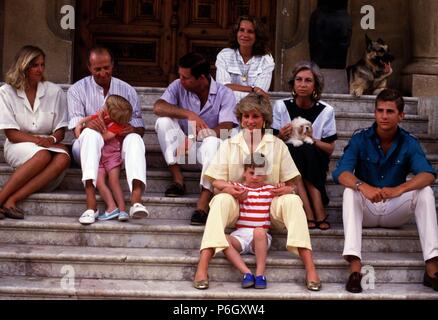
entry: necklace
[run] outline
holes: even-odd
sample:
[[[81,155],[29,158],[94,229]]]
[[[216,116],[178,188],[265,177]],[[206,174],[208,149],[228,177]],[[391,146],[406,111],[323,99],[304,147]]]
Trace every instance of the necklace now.
[[[248,80],[249,71],[250,65],[248,64],[242,63],[240,61],[238,58],[237,50],[235,51],[236,59],[237,63],[240,71],[241,71],[241,81],[243,82],[247,82]],[[243,61],[243,57],[242,60]],[[242,65],[241,67],[241,63]]]

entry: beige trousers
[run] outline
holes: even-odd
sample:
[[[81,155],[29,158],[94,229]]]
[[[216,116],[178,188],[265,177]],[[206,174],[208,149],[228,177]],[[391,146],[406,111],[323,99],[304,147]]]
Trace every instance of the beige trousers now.
[[[298,255],[298,248],[306,248],[312,250],[311,245],[307,222],[301,199],[296,195],[289,194],[274,198],[271,205],[270,212],[272,226],[276,229],[287,229],[287,238],[286,249]],[[229,194],[223,193],[214,196],[210,203],[210,209],[203,236],[200,250],[208,248],[215,248],[215,254],[229,247],[229,245],[226,239],[224,229],[227,227],[233,227],[238,219],[239,215],[239,202]]]

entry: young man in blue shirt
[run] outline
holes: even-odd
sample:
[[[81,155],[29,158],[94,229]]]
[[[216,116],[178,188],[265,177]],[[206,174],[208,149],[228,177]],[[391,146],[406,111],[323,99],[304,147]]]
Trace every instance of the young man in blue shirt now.
[[[357,293],[362,292],[361,281],[361,254],[362,226],[369,227],[398,227],[408,222],[414,213],[416,221],[426,267],[423,284],[438,291],[438,228],[434,193],[430,186],[435,180],[437,174],[426,158],[417,139],[397,125],[404,119],[404,100],[396,90],[386,89],[377,96],[375,106],[375,123],[369,128],[356,132],[349,143],[333,174],[334,181],[346,187],[343,197],[343,218],[345,242],[343,256],[350,264],[351,273],[346,286],[347,291]],[[412,179],[406,180],[407,174],[413,174]]]

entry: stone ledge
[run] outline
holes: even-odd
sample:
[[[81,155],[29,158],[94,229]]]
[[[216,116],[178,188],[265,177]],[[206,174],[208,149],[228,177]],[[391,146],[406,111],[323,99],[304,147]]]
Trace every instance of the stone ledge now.
[[[7,299],[25,298],[54,299],[52,298],[73,299],[177,299],[199,300],[208,299],[217,299],[232,300],[236,299],[253,300],[374,300],[410,300],[427,299],[434,300],[438,299],[438,293],[417,283],[413,284],[376,284],[374,290],[366,290],[360,294],[352,294],[345,291],[344,284],[338,283],[324,283],[321,292],[309,292],[302,284],[290,283],[269,283],[267,290],[240,289],[240,283],[234,282],[211,283],[209,289],[201,291],[193,288],[191,281],[146,281],[124,280],[76,279],[75,289],[65,290],[60,287],[60,279],[54,278],[10,277],[1,277],[0,282],[0,295]]]

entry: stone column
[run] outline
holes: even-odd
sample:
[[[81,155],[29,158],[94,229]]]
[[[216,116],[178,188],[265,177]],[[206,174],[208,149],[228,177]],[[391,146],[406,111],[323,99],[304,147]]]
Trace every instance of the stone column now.
[[[410,93],[414,96],[438,96],[438,38],[436,32],[438,29],[438,1],[434,0],[409,0],[410,19],[410,23],[412,34],[412,62],[403,69],[403,86],[404,90]]]

